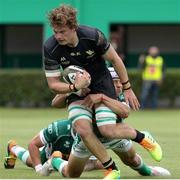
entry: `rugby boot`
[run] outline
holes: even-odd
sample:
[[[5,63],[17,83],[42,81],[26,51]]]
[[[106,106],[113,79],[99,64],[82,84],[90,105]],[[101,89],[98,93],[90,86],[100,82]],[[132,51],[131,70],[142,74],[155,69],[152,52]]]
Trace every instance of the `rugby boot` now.
[[[4,159],[4,167],[7,169],[13,169],[15,166],[16,160],[17,158],[15,154],[13,153],[12,153],[11,149],[12,147],[17,145],[16,141],[15,140],[12,140],[8,141],[7,149],[7,153],[5,158]]]
[[[152,174],[151,172],[151,176],[169,176],[172,174],[166,169],[161,167],[155,166],[149,166],[149,169],[150,167]]]
[[[140,142],[140,146],[141,145],[149,152],[153,159],[157,161],[161,161],[162,157],[162,150],[160,146],[151,135],[149,132],[143,131],[145,132],[141,132],[145,134],[145,135],[144,139]]]
[[[104,178],[104,180],[110,180],[117,179],[115,180],[120,179],[120,170],[108,170],[108,172]]]

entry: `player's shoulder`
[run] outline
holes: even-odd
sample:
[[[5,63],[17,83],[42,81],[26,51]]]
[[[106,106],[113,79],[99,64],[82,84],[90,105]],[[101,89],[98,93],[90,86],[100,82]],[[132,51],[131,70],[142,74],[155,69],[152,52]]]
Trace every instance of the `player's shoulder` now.
[[[60,119],[62,120],[58,120],[53,123],[57,123],[59,125],[68,125],[72,122],[70,120],[66,119]]]
[[[59,120],[54,122],[54,125],[55,123],[58,129],[62,129],[64,131],[69,131],[71,128],[71,124],[70,120],[62,119],[64,120]]]
[[[58,43],[53,34],[52,36],[51,36],[46,40],[44,44],[44,48],[51,53],[58,45]]]
[[[68,120],[57,120],[55,121],[50,124],[49,124],[47,128],[43,130],[45,136],[47,137],[49,137],[45,139],[48,139],[49,138],[51,142],[52,138],[53,138],[53,140],[57,139],[60,136],[62,136],[70,134],[71,126],[71,122]]]
[[[98,29],[93,27],[83,25],[79,25],[77,31],[78,35],[80,39],[88,39],[93,41],[97,41],[96,40],[98,36]]]

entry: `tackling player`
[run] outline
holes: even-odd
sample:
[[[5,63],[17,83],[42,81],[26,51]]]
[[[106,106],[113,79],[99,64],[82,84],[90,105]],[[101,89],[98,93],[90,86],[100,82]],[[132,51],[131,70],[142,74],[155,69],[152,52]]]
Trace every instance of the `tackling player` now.
[[[48,127],[40,131],[31,141],[29,145],[29,149],[31,153],[29,153],[29,151],[22,147],[17,144],[15,140],[10,140],[8,143],[7,150],[7,154],[4,160],[4,166],[6,169],[10,169],[14,168],[17,157],[19,159],[25,164],[30,167],[34,167],[37,173],[41,174],[41,170],[42,166],[50,157],[54,151],[60,151],[62,154],[62,158],[66,160],[69,158],[69,155],[71,151],[72,145],[74,141],[74,135],[73,130],[71,127],[71,122],[68,120],[58,120],[48,125]],[[99,163],[97,163],[97,159],[91,158],[90,159],[85,167],[85,170],[89,170],[103,168],[103,166]]]

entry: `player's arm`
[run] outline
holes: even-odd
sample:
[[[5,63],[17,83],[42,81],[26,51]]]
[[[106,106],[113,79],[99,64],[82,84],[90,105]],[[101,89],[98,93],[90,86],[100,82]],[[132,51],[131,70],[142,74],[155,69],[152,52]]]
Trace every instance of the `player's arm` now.
[[[126,103],[131,105],[134,110],[138,110],[140,106],[140,105],[137,98],[136,97],[131,87],[126,69],[123,62],[114,49],[111,45],[110,46],[106,52],[103,56],[103,57],[111,62],[121,81],[123,86],[124,94],[126,102]]]
[[[130,104],[134,110],[138,110],[140,105],[134,93],[131,88],[131,85],[129,81],[128,75],[126,69],[122,60],[118,55],[115,50],[110,44],[107,40],[104,35],[101,31],[97,30],[97,39],[96,44],[97,52],[105,59],[111,62],[120,79],[123,86],[125,99],[127,104]]]
[[[57,94],[53,99],[51,103],[51,106],[58,108],[62,108],[66,106],[66,101],[68,94]]]
[[[44,46],[43,54],[44,58],[43,59],[45,73],[49,88],[57,94],[62,94],[67,93],[74,92],[81,89],[85,87],[85,86],[89,80],[89,76],[87,73],[79,74],[76,75],[75,82],[74,84],[68,84],[61,81],[60,80],[61,73],[60,72],[60,66],[59,61],[52,56],[48,49],[48,47]]]
[[[58,94],[69,93],[73,91],[74,90],[72,85],[72,87],[71,88],[69,84],[62,82],[59,80],[59,77],[46,77],[47,79],[48,85],[50,89],[54,92]]]
[[[102,103],[103,103],[108,107],[116,114],[120,117],[123,118],[127,118],[129,116],[130,110],[129,106],[125,103],[123,103],[117,100],[110,98],[107,96],[103,94],[102,95]]]
[[[112,46],[107,40],[104,34],[99,30],[97,30],[97,34],[96,47],[97,52],[106,60],[110,62],[113,66],[117,73],[122,83],[123,82],[127,82],[128,80],[128,75],[126,69],[122,60],[116,52],[114,48]],[[127,86],[131,84],[129,83],[125,85]]]
[[[75,92],[87,86],[87,83],[89,83],[89,77],[88,73],[84,73],[82,74],[77,73],[74,84],[68,84],[60,81],[59,78],[60,77],[48,77],[46,76],[49,88],[58,94],[68,93]]]
[[[91,108],[95,105],[94,104],[102,103],[106,105],[108,107],[116,114],[120,117],[123,118],[127,118],[130,112],[130,109],[128,105],[121,102],[117,100],[110,98],[107,96],[103,94],[89,94],[84,100],[83,105],[87,107]]]
[[[106,52],[103,56],[104,59],[106,59],[111,62],[113,66],[120,78],[121,82],[125,82],[128,81],[128,75],[126,69],[122,60],[116,52],[114,48],[113,48],[111,44],[110,46]]]
[[[37,135],[33,138],[29,144],[28,149],[30,154],[31,160],[32,158],[33,165],[36,171],[36,172],[40,171],[42,166],[41,161],[39,148],[43,146],[44,146],[44,145],[41,140],[40,137],[39,133],[38,135]]]

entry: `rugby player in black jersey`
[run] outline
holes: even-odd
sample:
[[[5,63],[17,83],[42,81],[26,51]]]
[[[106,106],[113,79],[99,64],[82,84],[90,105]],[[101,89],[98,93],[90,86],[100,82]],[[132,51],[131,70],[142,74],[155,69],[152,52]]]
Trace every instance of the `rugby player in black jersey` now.
[[[151,166],[147,166],[143,161],[141,157],[136,152],[132,144],[132,141],[127,139],[113,140],[109,140],[101,136],[98,132],[97,127],[94,119],[93,124],[93,130],[97,136],[106,148],[112,149],[119,157],[124,163],[144,176],[166,176],[171,175],[169,171],[161,167]],[[117,123],[122,123],[122,131],[126,135],[125,131],[130,128],[127,124],[123,127],[124,122],[124,118],[128,117],[129,107],[125,102],[122,90],[122,85],[119,80],[118,76],[112,67],[108,68],[110,72],[113,79],[114,85],[116,90],[117,100],[108,97],[103,94],[89,94],[85,99],[84,105],[92,108],[93,105],[102,101],[104,103],[117,114],[119,118],[118,117]],[[62,159],[62,153],[58,152],[54,152],[51,157],[42,167],[41,171],[42,175],[49,175],[50,173],[49,169],[54,169],[59,171],[63,176],[68,177],[69,170],[68,169],[68,162]],[[77,178],[83,171],[78,168],[82,166],[83,158],[85,163],[89,155],[83,145],[81,139],[79,142],[75,140],[71,153],[75,154],[82,160],[78,163],[77,161],[78,167],[76,166],[76,174]],[[60,94],[55,96],[52,102],[52,105],[59,108],[63,106],[68,95]],[[85,166],[85,169],[92,168],[103,168],[100,162],[94,159],[87,162]],[[111,178],[113,178],[112,176],[111,174]],[[62,127],[59,128],[62,129]],[[110,177],[105,177],[108,178]]]
[[[99,30],[95,28],[77,25],[76,14],[76,10],[68,5],[63,5],[52,10],[48,15],[49,21],[54,33],[44,44],[44,67],[49,88],[59,94],[64,93],[72,93],[68,98],[69,119],[71,119],[73,127],[83,140],[86,146],[102,163],[106,169],[117,169],[114,162],[108,155],[104,147],[103,146],[94,134],[92,130],[91,124],[93,112],[90,108],[86,108],[82,105],[84,97],[79,96],[73,93],[87,86],[89,82],[89,73],[91,77],[91,83],[89,87],[91,94],[102,93],[108,96],[108,97],[116,99],[116,95],[111,76],[105,64],[105,59],[111,62],[117,73],[123,85],[124,93],[126,101],[135,110],[139,110],[139,103],[131,87],[125,67],[120,57],[119,57],[114,49],[106,39],[103,33]],[[121,132],[119,135],[119,128],[116,124],[116,115],[103,104],[100,104],[95,107],[97,124],[103,136],[111,138],[121,138]],[[60,81],[60,68],[63,69],[70,65],[77,65],[83,67],[88,73],[84,72],[82,76],[76,75],[75,83],[70,85]],[[150,141],[148,141],[148,145],[150,145],[155,153],[154,159],[159,161],[162,157],[162,152],[157,158],[157,147]],[[140,132],[134,132],[132,135],[136,141],[140,143],[143,138],[145,139]],[[110,113],[106,114],[106,118],[100,113],[107,109]]]

